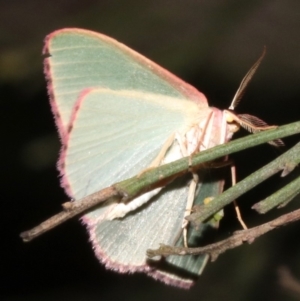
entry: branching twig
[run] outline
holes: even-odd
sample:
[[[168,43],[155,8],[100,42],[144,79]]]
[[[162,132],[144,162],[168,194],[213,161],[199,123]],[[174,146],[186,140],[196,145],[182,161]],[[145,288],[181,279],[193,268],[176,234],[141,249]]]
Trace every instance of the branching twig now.
[[[230,188],[223,193],[215,197],[213,201],[207,204],[203,205],[198,205],[194,206],[193,210],[194,212],[186,218],[195,226],[197,226],[203,222],[208,218],[217,212],[237,198],[257,185],[270,177],[276,173],[283,170],[286,175],[287,166],[294,166],[300,162],[300,143],[296,144],[296,145],[286,152],[268,164],[256,171],[246,178],[240,181],[235,185]]]
[[[281,216],[271,221],[255,227],[246,230],[238,231],[234,232],[232,236],[226,239],[219,242],[208,245],[204,247],[195,248],[173,247],[174,246],[161,245],[159,249],[155,250],[148,250],[147,253],[148,257],[151,258],[156,256],[183,255],[195,255],[206,254],[210,255],[212,261],[215,261],[219,255],[223,253],[227,250],[235,248],[245,243],[245,242],[252,243],[255,239],[264,234],[279,227],[296,221],[300,219],[300,209],[294,211]]]
[[[208,165],[202,164],[208,162],[235,152],[249,148],[270,141],[278,139],[295,134],[300,133],[300,122],[296,122],[288,125],[281,126],[276,129],[270,130],[252,135],[247,137],[238,139],[225,145],[221,145],[195,155],[190,158],[184,158],[168,164],[163,165],[147,171],[141,175],[125,180],[86,197],[80,200],[73,202],[68,202],[63,206],[64,210],[32,229],[21,233],[21,238],[25,241],[29,241],[55,227],[73,217],[86,212],[105,201],[109,198],[115,196],[125,199],[131,199],[142,193],[146,192],[154,188],[157,183],[167,183],[172,179],[181,174],[189,172],[190,169],[194,170]]]

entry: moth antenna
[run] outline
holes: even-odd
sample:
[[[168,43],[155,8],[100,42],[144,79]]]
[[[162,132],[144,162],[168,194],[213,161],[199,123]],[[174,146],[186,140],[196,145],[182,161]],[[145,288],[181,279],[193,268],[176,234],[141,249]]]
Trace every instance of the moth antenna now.
[[[259,118],[255,116],[247,114],[236,114],[232,112],[231,112],[233,120],[236,122],[242,127],[251,133],[255,133],[266,130],[273,129],[274,129],[278,127],[273,125],[271,126],[266,123],[266,122]],[[268,143],[276,147],[284,147],[284,143],[281,139],[277,139],[269,142]]]
[[[266,53],[266,48],[264,45],[263,51],[260,57],[259,58],[250,69],[245,76],[242,81],[237,91],[236,92],[229,108],[229,110],[234,110],[239,103],[245,92],[247,86],[250,81],[255,73],[257,69],[261,63]]]
[[[266,123],[266,122],[255,116],[247,114],[237,114],[236,117],[238,118],[237,122],[244,128],[251,133],[255,133],[264,130],[276,128],[278,126],[271,126]]]

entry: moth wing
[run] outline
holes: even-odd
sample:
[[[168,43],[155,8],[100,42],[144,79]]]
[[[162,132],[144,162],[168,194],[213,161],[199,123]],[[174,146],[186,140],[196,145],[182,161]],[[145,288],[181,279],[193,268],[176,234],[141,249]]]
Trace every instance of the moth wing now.
[[[86,215],[83,220],[88,227],[93,248],[99,260],[109,268],[121,272],[144,272],[157,279],[169,284],[188,289],[202,272],[208,260],[208,255],[201,255],[169,256],[166,258],[156,258],[156,260],[148,260],[145,252],[149,249],[157,249],[161,243],[168,245],[183,245],[182,238],[182,223],[186,206],[189,183],[192,177],[188,176],[178,179],[166,187],[158,194],[150,199],[148,203],[127,215],[123,218],[110,221],[97,219],[102,214],[102,209],[100,208]],[[200,177],[202,181],[201,187],[197,192],[195,204],[202,204],[205,197],[218,195],[223,190],[223,182],[219,173],[200,171]],[[213,230],[210,224],[203,224],[201,229],[189,229],[188,243],[190,247],[197,247],[203,243],[203,233]],[[179,146],[176,143],[169,152],[178,153]]]
[[[73,28],[68,28],[53,32],[46,37],[43,53],[47,55],[44,63],[45,67],[44,71],[48,82],[48,92],[50,96],[51,107],[55,117],[57,126],[63,143],[65,143],[65,139],[67,134],[67,129],[72,122],[71,116],[74,106],[83,90],[89,88],[99,87],[114,90],[129,90],[156,94],[183,99],[189,99],[194,101],[204,107],[208,106],[207,101],[204,95],[196,89],[161,67],[133,50],[111,38],[101,34],[86,30]]]
[[[45,59],[45,69],[52,108],[63,145],[59,166],[62,176],[62,183],[69,195],[75,198],[80,198],[123,179],[133,176],[148,166],[156,156],[169,136],[176,131],[185,131],[187,127],[206,117],[209,109],[204,95],[166,70],[122,44],[104,35],[81,29],[63,29],[50,34],[45,41],[44,53],[49,56]],[[173,244],[181,231],[181,225],[186,202],[187,190],[186,180],[182,179],[167,187],[141,208],[119,220],[98,222],[105,208],[100,208],[84,216],[97,255],[106,265],[121,272],[132,271],[143,271],[170,284],[186,287],[191,285],[191,277],[183,277],[169,269],[169,264],[165,269],[160,262],[157,267],[151,265],[146,258],[146,249],[157,247],[160,242]],[[180,267],[182,271],[191,269],[191,262],[170,257],[171,266]],[[198,274],[207,258],[198,255],[196,265],[193,261],[193,273]],[[122,255],[122,248],[129,257]]]
[[[95,192],[112,184],[133,176],[149,166],[152,161],[157,157],[162,147],[170,136],[176,132],[184,133],[203,116],[208,113],[209,109],[201,111],[195,103],[190,101],[183,102],[179,99],[153,94],[146,94],[141,92],[122,90],[124,91],[116,91],[104,89],[92,89],[84,92],[75,107],[73,114],[74,122],[70,128],[66,147],[62,150],[59,166],[63,177],[62,184],[72,198],[78,199]]]
[[[119,272],[144,272],[157,279],[169,284],[185,288],[190,287],[194,280],[199,274],[202,269],[202,265],[206,263],[206,258],[202,256],[198,256],[193,260],[192,273],[188,272],[191,267],[188,257],[182,258],[172,256],[172,259],[158,258],[154,260],[148,260],[146,255],[147,249],[157,249],[161,243],[170,245],[174,245],[182,232],[181,226],[186,205],[188,190],[188,178],[183,179],[178,179],[166,187],[157,195],[153,197],[144,205],[121,219],[97,222],[94,218],[97,211],[85,216],[83,220],[88,227],[92,244],[97,257],[106,267]],[[102,209],[98,209],[100,213]],[[198,269],[198,273],[194,272]]]

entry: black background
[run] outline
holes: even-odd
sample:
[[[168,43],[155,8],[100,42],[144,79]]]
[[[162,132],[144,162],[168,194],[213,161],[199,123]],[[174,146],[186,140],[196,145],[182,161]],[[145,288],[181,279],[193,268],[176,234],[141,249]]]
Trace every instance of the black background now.
[[[60,204],[68,200],[60,186],[55,164],[59,149],[59,143],[48,101],[44,80],[41,51],[44,37],[53,30],[65,27],[79,27],[94,30],[113,37],[153,60],[196,87],[206,95],[211,105],[221,108],[228,106],[242,78],[261,53],[263,46],[267,46],[267,54],[237,111],[256,115],[272,124],[282,124],[299,120],[300,34],[300,1],[281,1],[203,1],[181,0],[139,1],[135,0],[119,1],[68,0],[62,1],[2,1],[0,3],[0,98],[1,176],[1,219],[0,294],[6,300],[203,300],[265,300],[292,300],[296,299],[278,285],[278,267],[285,266],[300,278],[298,223],[293,224],[262,237],[250,246],[246,245],[223,255],[214,263],[209,265],[193,288],[188,291],[166,286],[143,275],[122,275],[106,270],[97,261],[89,244],[86,231],[77,220],[71,221],[25,245],[18,236],[20,232],[34,226],[60,210]],[[251,205],[270,194],[289,180],[276,176],[243,197],[240,202],[248,226],[253,226],[273,218],[281,212],[275,211],[262,217],[250,209]],[[277,152],[269,146],[264,145],[234,156],[240,179],[277,156]],[[225,235],[240,227],[230,206],[226,210],[226,216],[222,222],[220,231]],[[297,136],[285,140],[288,148],[297,142]],[[296,200],[285,209],[285,212],[297,207]]]

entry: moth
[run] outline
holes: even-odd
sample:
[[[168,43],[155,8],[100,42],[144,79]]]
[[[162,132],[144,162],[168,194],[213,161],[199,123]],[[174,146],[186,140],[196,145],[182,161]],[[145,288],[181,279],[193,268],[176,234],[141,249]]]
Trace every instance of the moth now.
[[[62,145],[58,166],[61,177],[61,185],[74,202],[103,188],[141,173],[145,170],[197,153],[230,140],[234,132],[241,126],[252,132],[260,131],[269,127],[262,120],[250,115],[239,115],[233,112],[241,97],[248,83],[262,60],[264,53],[245,76],[228,110],[223,111],[209,106],[205,95],[166,70],[126,46],[107,36],[83,29],[69,28],[56,31],[47,36],[44,47],[45,61],[45,69],[51,106],[55,119]],[[203,226],[201,231],[194,230],[183,220],[193,205],[222,192],[224,183],[223,177],[214,172],[200,171],[186,177],[182,177],[163,187],[159,187],[128,202],[118,202],[113,199],[84,215],[81,220],[87,227],[93,248],[98,259],[108,268],[121,273],[143,272],[167,284],[188,288],[201,273],[208,259],[207,256],[172,256],[150,260],[146,256],[146,249],[155,249],[162,243],[170,245],[183,244],[190,246],[197,246],[209,224]]]

